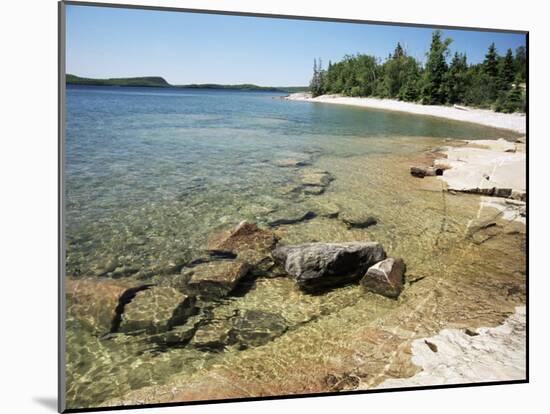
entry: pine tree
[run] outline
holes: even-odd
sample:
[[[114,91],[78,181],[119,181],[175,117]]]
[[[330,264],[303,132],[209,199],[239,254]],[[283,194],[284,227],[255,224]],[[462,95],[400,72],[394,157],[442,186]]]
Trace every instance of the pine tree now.
[[[398,42],[393,54],[392,58],[394,59],[399,58],[405,56],[405,54],[404,50],[400,44],[399,42]]]
[[[494,42],[489,47],[487,54],[485,56],[485,60],[483,64],[484,71],[490,78],[496,79],[498,75],[499,70],[498,69],[498,56]]]
[[[313,72],[313,76],[310,82],[310,90],[313,97],[315,97],[324,94],[323,85],[323,77],[322,62],[320,58],[318,64],[316,59],[314,59]]]
[[[441,40],[441,31],[437,30],[432,33],[432,40],[424,73],[424,86],[422,92],[422,101],[426,104],[442,104],[446,102],[446,95],[444,82],[448,68],[446,60],[451,39]]]
[[[500,78],[499,76],[500,82],[499,89],[506,90],[510,88],[514,80],[515,76],[514,57],[511,49],[508,49],[506,55],[502,61],[500,73]]]
[[[468,68],[466,55],[455,52],[449,68],[446,80],[446,87],[449,103],[464,103],[467,89],[467,72]]]
[[[515,54],[515,71],[518,77],[518,82],[523,82],[526,80],[527,62],[527,55],[525,46],[521,46],[516,49]]]

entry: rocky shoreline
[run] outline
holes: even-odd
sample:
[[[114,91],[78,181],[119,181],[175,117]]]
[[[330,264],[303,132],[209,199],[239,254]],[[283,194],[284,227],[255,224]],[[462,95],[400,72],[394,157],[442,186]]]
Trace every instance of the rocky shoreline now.
[[[412,362],[423,370],[410,378],[398,379],[388,379],[376,388],[400,388],[404,387],[438,385],[484,382],[522,380],[526,378],[526,306],[516,307],[516,312],[505,320],[503,324],[493,328],[479,328],[475,330],[444,329],[438,335],[428,338],[417,339],[411,344],[412,356]]]
[[[389,331],[375,324],[367,327],[350,324],[346,339],[332,339],[331,346],[341,350],[341,355],[331,353],[332,362],[304,362],[303,371],[319,370],[309,389],[304,378],[288,380],[296,388],[259,389],[243,392],[250,384],[240,376],[234,387],[228,384],[235,374],[215,367],[205,373],[214,381],[209,385],[199,376],[188,382],[185,377],[175,379],[166,386],[139,387],[123,396],[105,401],[103,406],[220,398],[285,394],[296,392],[320,392],[391,386],[392,382],[381,382],[388,377],[403,378],[415,375],[421,366],[429,377],[430,364],[412,364],[409,360],[417,343],[434,345],[443,359],[446,351],[437,338],[423,337],[422,332],[438,332],[442,327],[418,328],[432,322],[422,316],[429,299],[437,304],[446,298],[438,298],[438,285],[445,282],[440,276],[425,284],[426,275],[408,271],[406,264],[409,258],[395,253],[392,245],[390,258],[382,244],[368,237],[352,241],[312,241],[305,243],[291,243],[285,237],[287,230],[318,220],[326,220],[359,235],[374,234],[380,225],[378,216],[365,208],[358,211],[342,209],[339,205],[324,204],[322,208],[287,213],[270,212],[259,222],[243,221],[211,235],[200,255],[139,277],[121,275],[117,262],[107,263],[95,275],[67,278],[66,289],[70,317],[103,341],[125,341],[140,337],[155,353],[184,348],[217,356],[234,349],[238,352],[273,352],[263,348],[293,341],[304,326],[315,326],[323,318],[342,318],[338,325],[346,324],[352,304],[359,299],[354,296],[346,306],[330,310],[321,306],[313,312],[302,314],[292,306],[350,289],[360,289],[361,306],[366,310],[379,307],[391,314],[404,305],[404,314],[396,316],[399,327]],[[435,182],[443,183],[443,196],[465,193],[481,194],[479,216],[467,222],[465,241],[485,248],[501,237],[509,237],[515,245],[524,230],[508,229],[501,220],[515,220],[520,227],[525,219],[525,188],[506,179],[518,177],[500,172],[500,168],[520,165],[525,153],[523,143],[471,141],[436,149],[416,169],[415,177],[427,177],[413,182],[430,187]],[[338,182],[338,175],[314,166],[311,158],[289,158],[271,161],[278,167],[293,170],[295,181],[282,190],[291,196],[304,195],[318,200]],[[263,282],[282,288],[281,302],[275,306],[266,299],[259,308],[223,308],[234,298],[265,294],[258,291]],[[517,300],[523,291],[515,275],[500,301]],[[458,187],[459,178],[471,176],[473,160],[477,178],[487,181],[481,185]],[[510,334],[521,345],[521,317]],[[407,309],[407,298],[422,297],[414,309]],[[423,321],[408,327],[407,314]],[[467,314],[462,323],[475,333],[476,326],[469,323]],[[501,210],[487,219],[484,208]],[[288,313],[276,311],[289,300]],[[499,320],[508,315],[497,313],[491,320]],[[405,169],[401,172],[403,180],[410,178]],[[370,351],[372,344],[385,352]],[[459,284],[460,288],[467,292],[472,287]],[[327,339],[319,333],[319,346]],[[477,346],[473,342],[464,345],[464,349]],[[492,171],[488,180],[485,176],[488,167]],[[483,155],[474,157],[463,156],[474,153]],[[220,377],[226,389],[221,389]]]
[[[277,246],[278,238],[272,230],[259,228],[256,224],[243,221],[233,229],[214,235],[205,250],[209,256],[196,259],[183,266],[180,274],[159,278],[156,283],[141,284],[134,280],[86,279],[68,279],[67,292],[73,315],[87,322],[91,329],[105,337],[110,335],[148,333],[153,342],[168,345],[184,345],[191,341],[199,325],[204,325],[208,313],[203,310],[236,290],[244,279],[260,274],[266,277],[291,277],[299,288],[307,292],[321,293],[326,290],[359,281],[366,291],[397,299],[404,285],[405,266],[402,259],[388,258],[381,244],[374,242],[331,243],[312,243],[299,245]],[[205,346],[204,340],[193,341],[201,347]],[[252,326],[247,329],[265,329],[265,326]]]
[[[484,195],[480,200],[480,208],[490,207],[501,211],[505,218],[525,223],[527,195],[526,190],[526,152],[525,137],[517,139],[514,143],[503,139],[493,140],[462,141],[453,146],[448,146],[434,150],[435,158],[430,164],[421,166],[412,166],[410,170],[412,176],[423,178],[427,176],[435,176],[446,184],[446,190],[452,194],[458,192]]]

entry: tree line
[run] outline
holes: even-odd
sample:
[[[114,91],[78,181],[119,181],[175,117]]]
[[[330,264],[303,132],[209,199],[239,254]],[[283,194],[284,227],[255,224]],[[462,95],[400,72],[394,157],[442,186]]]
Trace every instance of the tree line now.
[[[504,56],[498,55],[494,42],[490,45],[482,63],[468,65],[466,53],[456,52],[451,56],[449,47],[452,41],[449,37],[443,40],[441,31],[437,30],[432,33],[431,45],[424,65],[408,54],[399,42],[394,51],[383,62],[375,57],[363,54],[347,55],[340,61],[336,63],[329,62],[327,69],[323,69],[321,60],[314,59],[313,76],[310,83],[310,90],[313,96],[325,94],[342,94],[348,96],[369,96],[396,99],[432,105],[459,104],[484,108],[491,108],[499,112],[508,112],[525,111],[525,89],[527,58],[525,47],[520,46],[514,52],[509,48]]]

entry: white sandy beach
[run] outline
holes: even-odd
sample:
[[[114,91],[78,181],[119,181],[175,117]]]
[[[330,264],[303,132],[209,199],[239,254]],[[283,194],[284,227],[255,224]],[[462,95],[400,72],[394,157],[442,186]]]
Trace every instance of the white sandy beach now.
[[[294,93],[285,98],[289,100],[303,101],[344,105],[395,111],[404,112],[413,114],[431,116],[466,122],[474,123],[486,126],[514,131],[522,134],[526,134],[526,115],[517,113],[512,114],[498,113],[490,110],[470,108],[459,109],[451,106],[445,106],[425,105],[388,99],[383,99],[363,97],[346,97],[339,95],[324,95],[312,98],[310,93]]]

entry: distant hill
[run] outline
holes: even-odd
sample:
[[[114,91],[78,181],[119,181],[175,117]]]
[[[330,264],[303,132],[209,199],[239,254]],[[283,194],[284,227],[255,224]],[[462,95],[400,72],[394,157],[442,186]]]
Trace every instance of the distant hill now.
[[[307,91],[309,87],[282,87],[260,86],[252,84],[236,84],[232,85],[216,84],[198,84],[176,85],[171,85],[163,77],[144,77],[122,78],[96,79],[80,77],[70,74],[66,74],[66,84],[102,86],[124,86],[147,87],[171,87],[197,89],[218,89],[248,91],[258,91],[281,92],[289,93]]]
[[[171,86],[163,77],[144,77],[122,78],[98,79],[88,78],[84,78],[69,74],[66,74],[66,84],[90,85],[101,86],[123,86],[146,87],[169,87]]]
[[[179,88],[200,89],[219,89],[249,91],[259,91],[282,92],[289,92],[287,93],[305,91],[309,90],[309,88],[305,86],[303,87],[298,87],[260,86],[252,84],[189,84],[185,85],[175,85]]]

